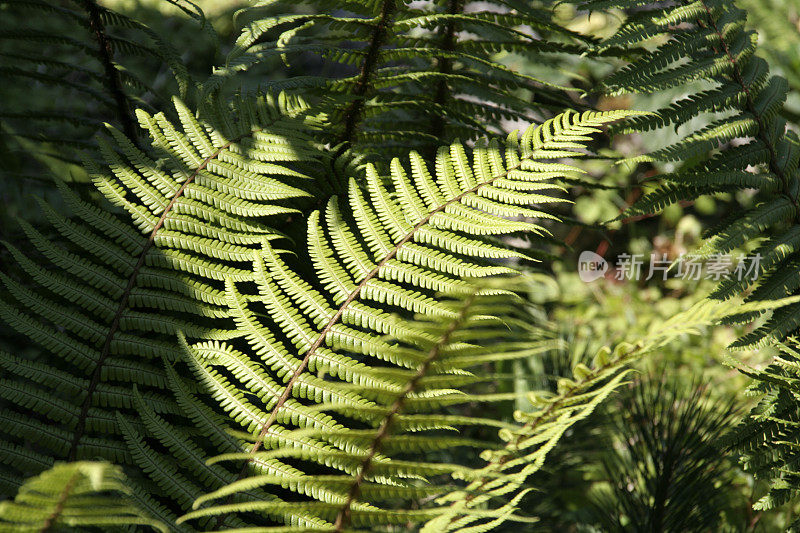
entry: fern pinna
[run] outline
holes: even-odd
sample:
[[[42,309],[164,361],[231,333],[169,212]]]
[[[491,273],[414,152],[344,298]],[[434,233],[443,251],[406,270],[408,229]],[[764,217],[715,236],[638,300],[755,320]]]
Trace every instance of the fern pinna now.
[[[505,121],[531,122],[538,114],[554,108],[556,113],[580,105],[549,80],[565,78],[559,59],[586,51],[586,40],[556,24],[553,10],[514,0],[493,1],[478,9],[465,0],[426,0],[418,3],[395,0],[279,1],[255,2],[237,15],[242,31],[225,64],[204,83],[204,92],[213,93],[224,89],[226,80],[245,71],[287,66],[287,78],[258,83],[273,89],[295,91],[330,111],[333,126],[324,132],[326,143],[349,143],[362,153],[403,155],[411,147],[430,158],[443,139],[473,139],[502,129]],[[548,75],[535,77],[510,67],[502,52],[534,58]],[[296,64],[321,65],[319,69],[296,76],[288,68]]]
[[[610,94],[645,93],[699,85],[700,91],[677,100],[654,115],[634,117],[615,128],[621,133],[681,126],[698,117],[707,117],[708,125],[651,154],[630,159],[634,162],[667,162],[677,165],[677,170],[654,179],[656,186],[629,209],[625,216],[657,211],[677,201],[690,201],[707,194],[753,189],[757,190],[753,206],[739,212],[710,231],[699,253],[704,255],[721,254],[758,242],[751,254],[760,256],[758,280],[731,278],[721,283],[711,296],[724,299],[748,291],[747,301],[769,301],[796,293],[800,286],[799,264],[800,238],[798,195],[800,183],[800,146],[796,133],[787,127],[782,113],[789,86],[784,78],[769,75],[767,63],[755,55],[756,34],[745,29],[746,13],[724,0],[695,0],[669,4],[643,3],[629,16],[616,33],[598,46],[642,50],[641,56],[605,80],[603,90]],[[769,508],[785,501],[800,486],[795,482],[797,457],[796,402],[791,388],[796,379],[791,350],[762,373],[746,370],[758,380],[753,389],[769,393],[736,439],[746,456],[746,464],[756,475],[773,479],[773,490],[755,508]],[[800,324],[800,305],[796,304],[775,311],[762,326],[738,339],[732,346],[739,348],[764,346],[795,332]],[[580,3],[584,9],[626,7],[618,2],[594,1]],[[664,42],[648,52],[645,46],[659,38]],[[742,315],[741,319],[750,320],[755,315]],[[781,434],[780,443],[770,435]]]

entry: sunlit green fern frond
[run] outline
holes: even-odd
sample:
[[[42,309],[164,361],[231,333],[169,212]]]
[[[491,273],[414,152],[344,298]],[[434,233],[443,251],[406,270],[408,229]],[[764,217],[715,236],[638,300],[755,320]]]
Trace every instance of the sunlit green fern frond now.
[[[435,463],[391,460],[369,443],[369,432],[385,433],[391,425],[405,438],[410,449],[437,445],[424,433],[450,427],[484,425],[504,428],[506,424],[487,418],[436,413],[437,408],[482,398],[458,393],[459,385],[475,379],[468,368],[529,355],[548,346],[534,345],[516,350],[484,350],[477,344],[477,333],[471,326],[460,336],[441,333],[499,314],[478,306],[464,317],[457,306],[436,294],[470,295],[473,291],[471,279],[515,273],[512,269],[491,259],[516,259],[520,253],[483,240],[484,236],[547,231],[537,219],[552,217],[537,206],[561,200],[548,193],[548,182],[575,169],[559,159],[581,155],[582,146],[599,127],[626,114],[616,113],[569,113],[510,137],[503,146],[494,141],[469,153],[459,143],[440,150],[433,173],[421,157],[412,151],[408,170],[396,159],[386,180],[371,165],[367,165],[365,192],[352,180],[347,205],[333,197],[323,214],[314,211],[308,222],[308,253],[316,272],[307,279],[294,270],[289,257],[278,254],[268,242],[253,258],[257,294],[251,294],[246,285],[232,281],[227,284],[227,298],[234,321],[246,341],[207,341],[186,345],[199,382],[254,441],[251,452],[228,454],[218,459],[280,461],[300,458],[325,474],[317,482],[307,470],[299,471],[297,482],[283,483],[261,465],[255,469],[267,485],[277,484],[313,501],[277,500],[231,503],[228,496],[253,486],[247,477],[213,496],[222,505],[193,512],[185,519],[259,511],[289,525],[297,523],[284,515],[291,512],[314,518],[302,527],[342,529],[349,521],[360,527],[409,519],[388,510],[355,502],[348,479],[370,469],[369,481],[380,483],[447,473],[462,467]],[[423,489],[375,487],[375,493],[397,498]],[[439,326],[402,319],[414,314]],[[524,184],[540,184],[536,193],[524,191]],[[421,432],[419,441],[403,433]],[[432,518],[421,511],[416,521]],[[508,219],[516,215],[528,216],[527,220]],[[502,290],[504,302],[512,295]]]
[[[91,165],[94,183],[106,200],[102,203],[82,198],[61,184],[62,195],[75,216],[66,217],[42,203],[51,228],[37,228],[21,222],[30,242],[25,249],[6,243],[15,265],[0,277],[4,286],[0,314],[6,326],[30,340],[32,354],[0,350],[0,365],[3,369],[1,442],[10,449],[24,450],[24,461],[16,454],[4,454],[3,494],[12,494],[23,478],[48,468],[56,460],[102,458],[126,466],[132,483],[139,483],[143,471],[153,478],[142,492],[153,494],[147,509],[161,509],[164,519],[187,508],[196,497],[226,480],[203,471],[187,470],[185,484],[160,484],[166,466],[175,460],[146,440],[159,432],[205,444],[206,435],[195,430],[164,370],[164,359],[172,366],[183,359],[176,338],[177,331],[192,339],[226,339],[243,335],[230,320],[224,280],[252,280],[252,258],[263,243],[280,237],[269,221],[292,214],[291,203],[309,196],[302,189],[325,158],[306,134],[315,124],[292,116],[304,110],[303,102],[282,96],[242,99],[219,125],[200,120],[179,100],[174,104],[181,123],[175,126],[162,114],[139,113],[140,122],[154,146],[142,151],[113,127],[109,135],[116,143],[102,143],[107,165]],[[181,457],[181,461],[203,461],[201,457]],[[188,383],[189,396],[197,387]]]
[[[129,491],[124,474],[120,468],[105,462],[83,462],[61,463],[24,483],[13,501],[0,502],[0,526],[7,532],[24,532],[58,530],[65,527],[84,529],[94,527],[111,528],[129,526],[144,527],[148,530],[169,531],[165,525],[149,517],[128,500]]]

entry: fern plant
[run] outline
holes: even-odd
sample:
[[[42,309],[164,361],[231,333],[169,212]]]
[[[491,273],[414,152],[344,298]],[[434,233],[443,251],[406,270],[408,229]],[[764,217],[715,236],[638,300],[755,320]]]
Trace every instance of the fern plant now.
[[[419,527],[424,531],[488,531],[508,521],[532,522],[517,509],[531,494],[531,479],[562,436],[625,381],[628,363],[711,321],[749,320],[771,310],[767,323],[737,345],[765,345],[795,330],[800,310],[795,291],[798,141],[780,116],[787,83],[769,76],[740,10],[720,0],[636,5],[617,33],[601,43],[560,26],[554,10],[504,0],[481,12],[458,0],[404,3],[393,0],[295,4],[266,0],[241,11],[243,30],[227,61],[194,91],[179,61],[172,57],[181,97],[135,111],[140,130],[125,119],[130,94],[112,87],[120,129],[111,125],[83,164],[93,179],[94,193],[57,183],[71,217],[42,201],[48,228],[21,223],[28,240],[6,243],[11,265],[1,274],[0,316],[10,332],[2,341],[0,403],[0,490],[7,499],[21,488],[17,501],[0,506],[0,519],[24,529],[74,524],[102,526],[84,504],[97,501],[114,524],[146,524],[171,530],[335,531]],[[726,253],[767,233],[758,284],[743,306],[735,297],[749,288],[747,282],[723,282],[712,300],[679,315],[638,342],[600,351],[592,365],[576,365],[552,395],[532,394],[513,422],[490,414],[502,402],[519,400],[519,394],[491,389],[504,362],[539,356],[553,347],[553,339],[526,314],[512,282],[537,252],[511,246],[518,235],[548,239],[566,188],[580,171],[573,163],[606,126],[619,133],[682,125],[703,112],[713,115],[710,125],[667,147],[629,161],[679,163],[628,214],[640,214],[704,194],[758,187],[757,205],[716,229],[701,252]],[[571,80],[557,86],[553,55],[629,58],[630,63],[606,78],[600,90],[612,95],[705,84],[703,91],[655,113],[568,111],[500,140],[508,122],[540,120],[585,103],[570,95]],[[310,56],[321,58],[327,72],[258,80],[266,91],[249,91],[248,83],[279,60],[287,64]],[[751,464],[761,469],[764,433],[790,424],[775,416],[771,399],[750,427]],[[540,78],[507,67],[501,52],[529,54],[545,67]],[[147,33],[147,28],[93,4],[83,4],[91,18]],[[97,36],[107,81],[128,79],[109,56],[111,36]],[[86,22],[63,7],[26,2],[24,8],[50,10]],[[629,6],[595,0],[577,3],[581,10]],[[74,488],[104,490],[101,496],[70,500]],[[104,493],[121,489],[120,471],[126,474],[124,504]],[[792,479],[785,468],[770,462],[762,471]]]
[[[756,190],[752,206],[739,211],[707,232],[706,239],[698,253],[707,257],[749,246],[760,259],[757,280],[729,278],[721,283],[711,296],[724,299],[747,292],[749,301],[768,301],[797,293],[798,285],[798,168],[800,149],[796,132],[788,128],[783,105],[790,87],[784,77],[770,76],[766,61],[755,55],[757,35],[746,27],[746,13],[729,2],[702,0],[665,5],[645,3],[623,23],[617,32],[598,46],[639,49],[640,56],[605,80],[603,90],[610,95],[662,91],[693,85],[700,91],[676,100],[653,116],[637,116],[615,129],[619,133],[648,131],[668,127],[679,128],[704,116],[708,125],[648,155],[631,158],[633,163],[666,162],[678,169],[654,178],[655,185],[622,216],[637,215],[658,211],[673,203],[691,201],[705,195],[740,190]],[[772,437],[782,433],[793,435],[795,404],[789,391],[793,379],[786,360],[779,358],[763,372],[745,370],[758,380],[752,389],[767,394],[736,437],[749,468],[757,475],[772,479],[772,490],[755,508],[764,510],[785,502],[798,487],[790,481],[797,437]],[[762,347],[784,339],[799,327],[800,307],[788,306],[770,315],[762,325],[733,343],[736,348]],[[585,9],[626,7],[616,2],[584,2],[580,4]],[[738,319],[750,321],[755,315],[741,315]],[[649,51],[649,43],[662,42]]]
[[[0,523],[6,531],[20,532],[27,531],[45,531],[66,527],[74,528],[132,526],[145,526],[165,533],[169,530],[165,525],[149,518],[125,498],[129,492],[124,474],[120,468],[109,463],[83,461],[57,465],[38,476],[26,481],[17,494],[13,502],[8,501],[0,502]]]
[[[203,465],[203,459],[214,447],[229,445],[220,413],[259,436],[249,454],[255,454],[265,438],[289,445],[277,454],[307,452],[323,445],[328,452],[310,459],[332,467],[330,456],[355,450],[344,436],[282,438],[286,425],[344,430],[350,426],[303,404],[304,400],[341,403],[363,425],[381,413],[380,403],[409,387],[421,359],[414,350],[379,339],[385,333],[410,346],[429,345],[437,337],[390,314],[393,310],[450,319],[458,314],[431,296],[437,292],[463,293],[471,286],[459,277],[480,277],[514,272],[508,266],[481,264],[481,259],[524,257],[518,252],[481,240],[482,235],[545,230],[540,224],[503,218],[516,213],[543,218],[546,213],[519,204],[552,202],[553,178],[575,169],[549,160],[573,155],[599,126],[623,116],[625,112],[568,114],[505,142],[476,148],[471,162],[459,143],[439,151],[434,179],[421,157],[412,154],[410,176],[396,160],[391,166],[397,199],[390,195],[372,165],[366,168],[368,202],[353,180],[346,211],[332,197],[322,224],[316,212],[308,220],[309,252],[316,270],[310,283],[301,278],[270,243],[280,236],[260,222],[266,216],[288,213],[305,193],[300,187],[327,156],[303,135],[315,126],[309,118],[293,119],[303,102],[242,99],[235,107],[239,120],[206,110],[218,123],[202,123],[178,100],[175,105],[184,131],[177,130],[163,115],[138,114],[154,145],[152,155],[141,151],[116,130],[109,131],[117,146],[103,145],[108,167],[93,168],[97,188],[120,212],[103,211],[61,187],[80,220],[70,220],[43,206],[68,248],[56,247],[35,228],[24,226],[34,247],[53,265],[50,270],[11,245],[18,269],[37,285],[2,275],[8,293],[0,307],[5,322],[42,347],[46,355],[39,361],[4,353],[5,381],[2,394],[12,408],[4,410],[4,460],[12,466],[4,475],[8,490],[60,458],[73,460],[99,456],[127,466],[137,502],[154,518],[169,523],[203,493],[234,481],[239,465],[225,469]],[[183,338],[197,381],[184,382],[171,367],[183,364],[174,335]],[[177,454],[194,468],[186,473],[173,470],[160,448]],[[290,523],[319,523],[288,504],[282,516]],[[424,416],[410,428],[439,427],[449,419]],[[198,386],[219,403],[211,409],[200,400]],[[244,525],[248,518],[227,517],[216,524]],[[207,418],[204,431],[191,422],[199,416]],[[362,363],[362,357],[374,357],[380,364]],[[469,357],[449,369],[474,363]],[[60,393],[53,397],[44,387],[55,387]],[[246,358],[237,346],[252,352]],[[259,293],[246,292],[253,283]]]
[[[135,413],[140,406],[178,422],[181,408],[168,392],[163,360],[174,362],[182,357],[174,339],[178,330],[191,337],[222,338],[238,335],[233,328],[223,328],[228,312],[224,291],[224,279],[247,280],[253,276],[242,264],[263,241],[279,237],[265,222],[272,216],[291,213],[290,202],[309,195],[298,186],[320,162],[320,153],[303,132],[315,126],[307,120],[296,122],[290,116],[304,109],[301,101],[282,98],[241,100],[217,127],[201,122],[179,101],[175,101],[183,132],[161,115],[138,114],[153,143],[153,151],[144,153],[116,129],[109,130],[117,145],[102,144],[109,166],[95,168],[94,183],[117,212],[80,198],[65,185],[59,185],[76,218],[65,217],[43,203],[43,209],[63,243],[60,247],[39,230],[23,222],[32,250],[27,252],[7,243],[19,277],[1,274],[5,290],[0,306],[4,322],[42,348],[41,355],[32,357],[2,351],[5,426],[2,433],[3,462],[12,467],[3,471],[4,493],[13,493],[23,477],[49,467],[55,459],[68,460],[100,458],[122,464],[137,463],[125,440],[135,438],[118,425],[116,413]]]

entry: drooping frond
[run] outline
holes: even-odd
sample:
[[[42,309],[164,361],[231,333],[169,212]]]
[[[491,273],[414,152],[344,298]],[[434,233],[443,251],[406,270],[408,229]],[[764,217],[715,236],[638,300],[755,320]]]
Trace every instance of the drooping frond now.
[[[122,469],[107,462],[83,462],[61,463],[24,483],[13,501],[0,501],[0,527],[6,532],[43,532],[60,529],[64,527],[75,528],[133,526],[146,527],[148,531],[154,529],[165,533],[169,530],[164,524],[152,519],[130,502],[127,496],[130,492]]]
[[[424,533],[456,531],[465,533],[469,531],[488,531],[507,520],[513,519],[517,503],[532,489],[528,479],[541,468],[549,452],[571,426],[590,415],[623,381],[630,371],[627,367],[630,363],[688,335],[701,333],[703,327],[719,323],[732,315],[769,308],[778,308],[796,303],[797,297],[776,302],[741,305],[738,301],[702,301],[662,323],[645,337],[633,343],[623,342],[612,348],[604,347],[596,355],[590,366],[580,363],[573,369],[572,378],[560,378],[556,393],[533,392],[529,396],[535,410],[529,412],[517,412],[514,417],[523,424],[513,428],[500,430],[500,437],[507,444],[499,450],[488,450],[481,455],[488,461],[485,467],[471,471],[467,479],[474,478],[462,492],[454,491],[439,500],[439,504],[451,504],[448,510],[425,525]],[[494,517],[487,512],[487,508],[493,510]]]
[[[557,58],[580,53],[586,49],[583,39],[557,25],[553,11],[521,2],[492,1],[478,10],[462,0],[407,2],[395,0],[307,1],[258,2],[238,14],[243,29],[225,64],[204,84],[207,92],[217,91],[230,76],[260,66],[278,67],[313,58],[326,67],[318,72],[266,82],[279,90],[296,91],[324,106],[335,119],[325,139],[333,144],[349,142],[361,153],[404,154],[412,147],[428,158],[443,139],[472,139],[503,128],[504,121],[533,121],[531,100],[536,101],[540,112],[551,106],[559,112],[575,106],[561,89],[547,80],[562,78]],[[548,75],[544,80],[511,67],[506,59],[499,59],[502,52],[532,58]]]
[[[175,460],[147,443],[147,436],[162,431],[165,418],[178,427],[166,431],[179,439],[185,434],[203,445],[205,436],[194,430],[164,370],[164,360],[173,365],[183,357],[175,336],[179,331],[191,339],[223,339],[242,335],[229,320],[224,280],[250,281],[252,254],[263,242],[281,237],[269,225],[272,218],[293,213],[291,203],[309,195],[302,189],[324,159],[305,133],[314,123],[293,118],[304,107],[300,100],[279,97],[241,100],[223,123],[202,122],[178,100],[175,107],[182,124],[175,126],[162,114],[139,113],[139,120],[154,144],[152,150],[142,151],[114,128],[109,131],[116,144],[102,144],[108,166],[95,166],[93,180],[107,202],[100,206],[61,186],[63,197],[75,216],[69,219],[42,203],[55,238],[23,222],[30,243],[24,250],[9,243],[6,247],[15,261],[13,272],[0,274],[4,289],[0,303],[0,315],[5,325],[30,339],[33,355],[0,350],[3,379],[0,441],[4,447],[25,454],[3,453],[2,494],[13,494],[23,478],[52,466],[53,460],[102,458],[150,475],[147,488],[155,497],[147,506],[160,509],[159,498],[176,513],[188,508],[194,498],[226,480],[189,469],[186,484],[163,484],[163,473]],[[187,384],[189,396],[196,387]],[[133,483],[142,476],[130,475]]]

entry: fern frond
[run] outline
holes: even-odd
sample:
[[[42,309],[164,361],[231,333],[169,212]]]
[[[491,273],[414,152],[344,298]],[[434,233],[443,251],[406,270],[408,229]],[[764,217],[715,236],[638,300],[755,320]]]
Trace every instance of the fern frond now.
[[[704,254],[723,253],[758,242],[755,252],[764,260],[758,266],[757,279],[724,280],[712,295],[718,298],[731,298],[752,289],[747,301],[768,303],[797,293],[798,261],[795,244],[800,212],[798,203],[800,148],[797,135],[786,127],[784,104],[790,86],[784,78],[770,75],[766,61],[754,55],[757,36],[746,27],[746,13],[729,2],[718,0],[699,0],[662,4],[647,2],[599,47],[639,47],[643,50],[657,41],[659,45],[652,54],[645,52],[607,80],[605,90],[617,94],[680,88],[691,80],[703,89],[700,93],[683,97],[651,117],[635,117],[620,126],[619,131],[633,132],[671,126],[676,128],[698,117],[710,124],[666,147],[632,161],[674,161],[681,170],[661,178],[656,188],[631,207],[629,214],[657,211],[672,203],[694,199],[705,194],[748,188],[757,190],[753,207],[742,209],[711,232],[699,251]],[[791,369],[776,361],[765,372],[745,371],[757,379],[754,390],[770,391],[740,429],[738,439],[751,470],[774,481],[772,488],[759,507],[785,502],[799,484],[790,472],[795,452],[789,450],[797,440],[790,412],[797,409],[790,399]],[[762,325],[733,343],[736,348],[765,346],[795,334],[800,322],[800,307],[793,304],[775,311]],[[622,7],[622,2],[585,2],[586,8]],[[752,320],[759,312],[732,316],[731,321]],[[773,418],[765,413],[779,411],[783,414]],[[769,18],[782,19],[775,12]]]
[[[0,502],[0,526],[8,532],[45,531],[62,527],[79,528],[100,527],[109,528],[121,526],[145,526],[165,533],[169,530],[166,525],[151,518],[131,502],[125,476],[119,467],[103,462],[78,462],[57,464],[36,477],[26,480],[13,501]]]
[[[470,473],[471,477],[479,476],[461,492],[454,491],[439,499],[438,504],[448,505],[447,511],[426,524],[422,531],[430,532],[449,531],[487,531],[512,518],[516,504],[530,489],[525,482],[541,468],[548,453],[572,425],[590,415],[599,404],[619,387],[630,372],[628,365],[633,361],[655,351],[684,336],[701,333],[703,326],[718,324],[731,316],[748,310],[753,304],[744,304],[734,301],[705,300],[672,317],[634,344],[623,342],[611,349],[605,346],[596,355],[590,367],[580,362],[573,370],[572,377],[559,379],[556,393],[529,393],[530,400],[535,409],[530,412],[515,412],[515,418],[524,424],[510,430],[500,430],[500,438],[507,443],[501,450],[485,450],[482,455],[487,465]],[[501,506],[495,510],[502,515],[489,519],[472,513],[472,509],[490,507],[494,500],[499,500]],[[796,302],[796,297],[768,304],[774,309],[786,308]]]
[[[530,99],[541,100],[541,111],[550,106],[560,112],[573,106],[565,95],[569,89],[511,68],[495,55],[500,50],[537,57],[537,62],[558,71],[555,53],[579,54],[586,50],[586,39],[560,26],[550,9],[493,0],[491,9],[473,10],[462,0],[452,0],[412,5],[394,0],[337,2],[306,2],[305,11],[298,12],[294,2],[275,2],[242,10],[238,17],[243,20],[241,32],[224,66],[217,69],[202,89],[209,95],[221,90],[226,79],[266,64],[283,63],[287,66],[310,53],[331,66],[332,75],[326,73],[295,76],[268,83],[273,90],[297,90],[330,113],[335,127],[325,133],[325,141],[334,145],[345,142],[355,146],[360,153],[404,155],[411,147],[431,159],[442,139],[473,139],[502,129],[502,120],[531,122]]]
[[[194,343],[186,347],[198,378],[254,442],[249,452],[221,455],[216,461],[286,461],[298,457],[339,477],[317,486],[305,472],[298,473],[304,483],[287,481],[289,489],[318,502],[231,503],[228,499],[250,484],[244,481],[215,494],[216,505],[190,513],[183,520],[257,511],[273,516],[287,510],[318,519],[321,529],[394,522],[406,516],[357,502],[361,485],[373,483],[407,486],[409,480],[454,472],[469,475],[463,466],[405,461],[384,455],[383,441],[391,442],[390,428],[405,433],[405,439],[428,438],[427,432],[477,424],[507,427],[504,423],[480,417],[444,414],[438,410],[461,401],[501,401],[511,396],[457,394],[459,376],[471,376],[469,369],[488,362],[531,356],[552,346],[544,342],[487,351],[477,343],[505,326],[490,317],[507,314],[507,303],[471,307],[494,297],[508,303],[509,292],[488,288],[467,299],[463,308],[435,294],[443,289],[455,289],[455,294],[473,294],[472,283],[483,277],[514,273],[512,268],[483,262],[495,253],[482,252],[479,236],[522,231],[543,232],[545,227],[531,220],[515,222],[504,218],[530,199],[515,189],[513,183],[542,183],[575,169],[555,160],[580,155],[579,149],[600,126],[627,114],[617,113],[569,113],[510,137],[503,148],[497,141],[470,154],[458,143],[439,151],[433,173],[419,155],[412,153],[410,173],[397,159],[391,163],[389,180],[367,165],[364,191],[351,180],[348,210],[334,198],[327,204],[325,216],[315,211],[308,220],[309,255],[316,271],[313,278],[303,277],[292,266],[291,257],[279,255],[267,241],[252,258],[258,294],[249,295],[247,285],[230,280],[226,291],[231,314],[250,348],[247,356],[228,341]],[[373,442],[351,436],[347,419],[376,428]],[[488,187],[505,191],[510,202],[479,203]],[[388,313],[425,318],[429,322],[396,322]],[[380,337],[389,331],[399,335],[393,341]],[[543,194],[535,200],[551,200]]]

